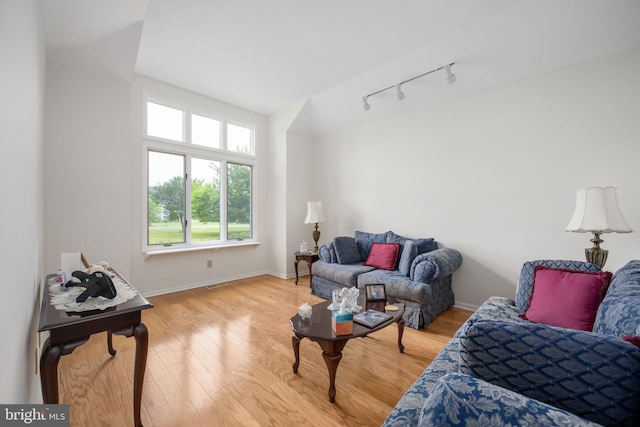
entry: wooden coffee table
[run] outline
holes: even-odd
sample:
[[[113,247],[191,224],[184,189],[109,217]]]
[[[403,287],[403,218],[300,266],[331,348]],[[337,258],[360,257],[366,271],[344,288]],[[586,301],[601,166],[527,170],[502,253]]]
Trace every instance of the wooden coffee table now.
[[[297,374],[300,360],[299,355],[300,342],[304,337],[317,342],[323,351],[323,357],[328,369],[330,385],[328,393],[330,402],[335,402],[336,391],[335,386],[335,380],[337,368],[342,356],[342,351],[348,341],[353,338],[362,337],[396,323],[398,328],[398,338],[397,342],[399,350],[403,354],[404,348],[402,341],[404,326],[404,305],[400,303],[389,302],[398,307],[397,311],[387,311],[387,314],[392,315],[392,319],[373,328],[367,327],[354,322],[352,334],[336,336],[332,329],[332,314],[328,307],[332,301],[326,301],[312,306],[312,319],[303,319],[298,315],[293,316],[290,321],[293,332],[292,342],[295,359],[293,366],[293,372]],[[373,309],[384,311],[385,303],[376,302],[367,304],[364,295],[360,295],[359,304],[364,309]]]

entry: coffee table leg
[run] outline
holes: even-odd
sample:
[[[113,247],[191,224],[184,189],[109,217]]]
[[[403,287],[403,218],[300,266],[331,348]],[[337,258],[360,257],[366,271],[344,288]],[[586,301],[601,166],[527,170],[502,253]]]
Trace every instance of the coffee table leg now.
[[[338,365],[342,357],[341,351],[336,354],[328,354],[325,352],[323,352],[323,357],[327,366],[329,375],[330,384],[328,393],[330,402],[335,402],[336,390],[335,385],[335,381]]]
[[[405,323],[403,318],[402,318],[397,322],[398,334],[398,346],[400,353],[403,353],[405,347],[402,343],[402,339],[404,330]]]
[[[301,339],[295,335],[293,335],[292,340],[292,344],[294,353],[295,361],[293,365],[293,373],[297,373],[298,372],[299,362],[299,355],[300,341]]]
[[[347,338],[343,340],[331,341],[325,341],[317,340],[318,343],[323,350],[323,357],[327,366],[329,375],[330,385],[328,394],[330,402],[335,402],[336,391],[335,384],[336,374],[339,363],[342,357],[342,351],[348,340]]]

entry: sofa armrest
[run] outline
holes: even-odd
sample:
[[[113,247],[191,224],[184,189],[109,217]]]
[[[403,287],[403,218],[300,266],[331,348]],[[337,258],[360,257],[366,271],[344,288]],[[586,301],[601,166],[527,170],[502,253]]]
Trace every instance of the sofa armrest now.
[[[588,332],[548,326],[543,324],[491,321],[471,322],[460,337],[460,372],[470,375],[565,410],[600,424],[611,425],[637,425],[640,421],[640,349],[616,337]]]
[[[420,254],[413,260],[410,270],[410,276],[411,280],[424,283],[430,283],[450,275],[459,268],[462,262],[462,255],[457,250],[449,248],[441,248],[426,253]]]
[[[337,260],[334,247],[333,242],[321,245],[318,250],[318,255],[321,260],[326,263],[337,263]]]
[[[456,373],[450,373],[440,378],[422,407],[419,422],[419,426],[490,426],[494,427],[531,425],[540,426],[598,426],[593,423],[567,412],[506,389],[464,374]]]

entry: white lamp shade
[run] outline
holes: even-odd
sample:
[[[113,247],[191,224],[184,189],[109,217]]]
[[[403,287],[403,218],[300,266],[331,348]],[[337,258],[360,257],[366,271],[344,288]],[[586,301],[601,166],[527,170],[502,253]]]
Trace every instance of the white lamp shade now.
[[[307,212],[306,217],[304,223],[307,224],[317,223],[324,222],[326,219],[323,212],[322,205],[322,201],[307,201]]]
[[[572,217],[565,231],[580,232],[592,232],[597,231],[603,233],[617,232],[618,233],[628,233],[632,231],[620,211],[618,206],[616,188],[614,187],[592,187],[585,190],[578,190],[576,198],[576,206]]]

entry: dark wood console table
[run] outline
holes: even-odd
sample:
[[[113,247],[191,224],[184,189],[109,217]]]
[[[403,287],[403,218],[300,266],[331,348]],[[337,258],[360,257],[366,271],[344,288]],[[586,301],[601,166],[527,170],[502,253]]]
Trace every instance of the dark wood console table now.
[[[134,370],[134,426],[142,426],[140,414],[143,383],[148,349],[148,332],[146,327],[141,321],[141,311],[154,306],[138,293],[135,297],[119,305],[102,310],[71,313],[56,309],[50,302],[49,286],[60,286],[56,281],[56,275],[48,275],[45,281],[45,288],[43,293],[38,332],[49,331],[50,335],[45,343],[40,360],[41,384],[44,404],[55,404],[59,403],[57,366],[61,356],[72,353],[76,348],[87,342],[92,334],[107,331],[108,352],[114,357],[116,353],[112,345],[112,334],[135,338],[136,348]],[[121,278],[116,271],[110,270]]]

